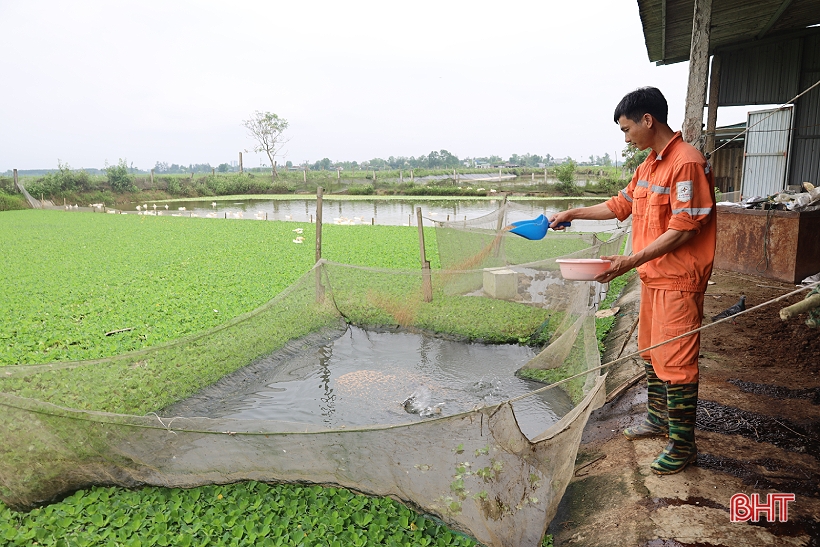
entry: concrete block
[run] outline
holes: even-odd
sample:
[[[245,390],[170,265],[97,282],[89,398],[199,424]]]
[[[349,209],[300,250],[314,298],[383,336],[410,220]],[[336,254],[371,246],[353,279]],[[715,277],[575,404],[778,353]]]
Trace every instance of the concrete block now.
[[[483,289],[486,294],[493,298],[507,300],[513,300],[517,294],[517,273],[509,269],[492,269],[488,268],[483,270]]]

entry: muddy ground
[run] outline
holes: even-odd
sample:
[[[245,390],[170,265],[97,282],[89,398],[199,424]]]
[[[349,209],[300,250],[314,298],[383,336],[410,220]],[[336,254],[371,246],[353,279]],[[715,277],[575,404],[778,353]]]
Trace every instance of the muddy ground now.
[[[642,420],[646,398],[645,380],[617,395],[589,419],[576,464],[576,473],[549,528],[556,546],[731,547],[771,545],[820,547],[820,329],[807,328],[802,317],[784,323],[778,316],[780,308],[803,299],[804,293],[706,329],[702,334],[700,388],[696,435],[699,452],[696,464],[676,475],[658,476],[650,472],[649,465],[665,445],[666,439],[627,440],[621,432],[624,427]],[[747,309],[794,290],[795,286],[768,279],[724,271],[715,271],[705,300],[705,320],[737,302],[741,294],[747,295]],[[795,493],[786,522],[730,522],[730,498],[734,493],[759,494],[765,500],[767,493]],[[620,302],[621,308],[616,326],[610,336],[606,359],[617,356],[637,316],[639,285],[632,281]],[[641,364],[632,359],[613,371],[608,380],[608,393],[643,369]],[[635,333],[631,334],[625,353],[635,349]]]

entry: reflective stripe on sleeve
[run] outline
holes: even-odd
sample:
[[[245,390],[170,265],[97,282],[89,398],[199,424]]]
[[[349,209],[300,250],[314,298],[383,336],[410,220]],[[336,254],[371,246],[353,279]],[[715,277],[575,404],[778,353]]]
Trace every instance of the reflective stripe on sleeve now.
[[[625,199],[629,202],[633,202],[633,200],[631,196],[627,193],[625,189],[623,189],[622,188],[621,193]]]
[[[688,213],[692,217],[699,215],[706,215],[711,214],[712,208],[680,208],[678,209],[672,209],[672,214],[678,214],[684,212]]]
[[[643,180],[639,180],[636,184],[636,186],[647,188],[650,186],[648,181]]]
[[[652,192],[660,194],[670,194],[671,189],[669,187],[665,187],[656,185],[652,185],[650,189]]]

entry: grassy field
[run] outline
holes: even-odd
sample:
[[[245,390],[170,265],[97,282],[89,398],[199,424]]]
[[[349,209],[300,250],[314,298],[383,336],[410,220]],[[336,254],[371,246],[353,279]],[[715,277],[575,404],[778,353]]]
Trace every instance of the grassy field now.
[[[0,233],[3,239],[4,260],[0,262],[0,312],[8,319],[0,324],[0,365],[99,358],[155,345],[216,326],[264,304],[314,266],[314,224],[243,221],[216,222],[210,219],[91,214],[68,214],[58,211],[27,211],[0,214]],[[323,256],[332,261],[381,268],[418,269],[418,234],[415,228],[324,225]],[[434,230],[429,229],[426,239],[433,266],[437,267]],[[303,229],[304,244],[293,244],[297,227]],[[108,338],[104,333],[133,326],[133,330]]]
[[[0,325],[0,364],[7,365],[107,357],[159,345],[212,328],[260,306],[292,284],[313,266],[313,226],[279,222],[215,222],[208,219],[29,211],[4,212],[0,217],[4,259],[1,263],[0,312],[8,319]],[[95,488],[77,493],[60,502],[24,514],[1,507],[0,539],[6,545],[393,545],[475,545],[473,541],[411,512],[393,500],[353,495],[345,490],[243,483],[186,490]],[[388,269],[418,269],[418,233],[414,227],[324,226],[324,257],[339,262]],[[513,305],[494,309],[470,299],[472,321],[462,326],[467,337],[481,337],[504,327],[506,341],[527,338],[545,320],[544,310],[533,309],[524,314]],[[433,331],[451,322],[447,308],[458,305],[454,300],[441,299],[440,308],[430,308],[423,317]],[[438,269],[434,230],[427,231],[428,257]],[[95,397],[113,399],[107,386],[102,382]],[[295,229],[301,227],[307,244],[294,243]],[[146,411],[137,402],[121,411]],[[105,333],[124,328],[133,328],[112,337]]]

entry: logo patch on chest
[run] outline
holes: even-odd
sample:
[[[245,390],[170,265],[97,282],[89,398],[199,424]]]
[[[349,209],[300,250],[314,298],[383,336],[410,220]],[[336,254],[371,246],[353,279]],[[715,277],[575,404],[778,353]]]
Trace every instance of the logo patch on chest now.
[[[676,196],[678,201],[683,202],[689,202],[692,197],[692,181],[685,181],[681,182],[676,182]]]

